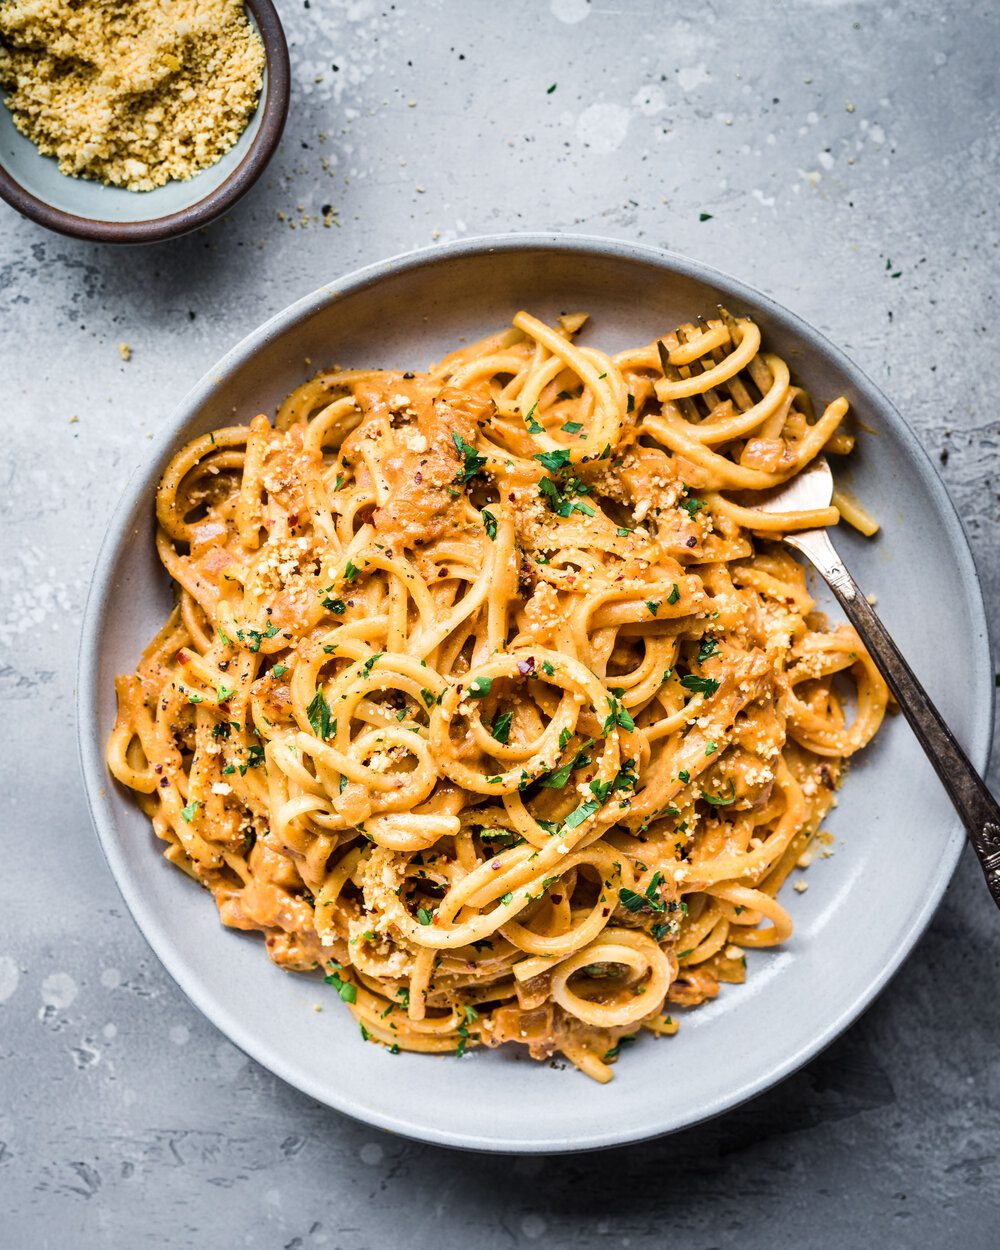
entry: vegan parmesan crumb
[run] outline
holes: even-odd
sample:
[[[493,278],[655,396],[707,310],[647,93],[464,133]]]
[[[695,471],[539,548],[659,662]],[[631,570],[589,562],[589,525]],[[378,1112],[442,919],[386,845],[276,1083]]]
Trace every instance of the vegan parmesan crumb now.
[[[255,110],[263,82],[264,48],[238,0],[0,0],[0,79],[15,126],[46,155],[57,157],[61,172],[137,191],[154,189],[172,179],[185,180],[216,161],[237,142]]]
[[[127,362],[130,361],[132,354],[132,350],[130,345],[124,341],[119,343],[118,349],[122,360]]]

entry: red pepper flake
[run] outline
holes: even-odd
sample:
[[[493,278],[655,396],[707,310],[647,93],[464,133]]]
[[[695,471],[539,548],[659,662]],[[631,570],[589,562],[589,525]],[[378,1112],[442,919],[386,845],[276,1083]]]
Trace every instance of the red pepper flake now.
[[[177,657],[178,662],[182,667],[188,664],[191,658],[187,652],[182,649],[178,652]]]

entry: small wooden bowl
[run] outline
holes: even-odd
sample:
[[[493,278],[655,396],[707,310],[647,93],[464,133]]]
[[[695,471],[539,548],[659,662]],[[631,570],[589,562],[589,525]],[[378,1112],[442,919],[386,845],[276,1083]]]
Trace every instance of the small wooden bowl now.
[[[290,67],[286,40],[273,0],[245,0],[250,17],[262,39],[266,58],[263,87],[258,107],[237,143],[218,161],[186,181],[172,181],[151,191],[134,191],[60,173],[56,159],[41,155],[36,146],[18,131],[7,108],[0,101],[0,197],[25,216],[47,228],[69,236],[106,243],[150,243],[182,235],[214,220],[230,209],[259,178],[277,147],[287,118],[290,90]]]

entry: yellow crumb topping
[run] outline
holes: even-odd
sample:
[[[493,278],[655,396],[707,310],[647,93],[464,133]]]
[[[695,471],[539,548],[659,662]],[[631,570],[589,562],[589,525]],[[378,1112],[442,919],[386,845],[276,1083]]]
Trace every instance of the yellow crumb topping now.
[[[148,190],[174,179],[186,179],[218,160],[238,140],[255,110],[262,86],[265,55],[261,40],[249,22],[241,0],[0,0],[0,78],[15,125],[45,154],[57,157],[62,172],[136,190]]]

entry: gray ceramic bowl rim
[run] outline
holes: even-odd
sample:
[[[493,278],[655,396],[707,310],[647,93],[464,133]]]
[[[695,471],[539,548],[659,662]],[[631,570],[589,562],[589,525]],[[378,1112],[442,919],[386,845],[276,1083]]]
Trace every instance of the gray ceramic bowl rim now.
[[[262,111],[261,123],[244,157],[228,177],[200,200],[174,213],[136,221],[118,222],[83,216],[55,207],[29,191],[0,163],[0,197],[25,217],[58,233],[90,241],[112,243],[152,243],[180,236],[210,223],[228,211],[256,182],[273,156],[282,135],[288,112],[290,93],[290,65],[287,44],[281,22],[272,0],[245,0],[257,24],[265,51],[267,70],[266,91],[258,106]]]
[[[142,468],[135,469],[111,520],[97,560],[83,618],[79,655],[77,711],[80,759],[90,811],[108,864],[135,922],[158,958],[190,1001],[238,1047],[289,1084],[317,1100],[360,1121],[424,1142],[486,1152],[553,1153],[566,1150],[564,1139],[495,1144],[486,1134],[432,1130],[414,1120],[374,1113],[355,1098],[346,1080],[334,1094],[288,1067],[281,1054],[259,1042],[253,1032],[190,982],[183,959],[177,957],[153,910],[130,884],[126,863],[110,832],[114,822],[106,792],[112,782],[104,762],[104,745],[90,729],[98,723],[97,657],[113,595],[112,579],[118,550],[126,539],[128,518],[142,498],[152,499],[158,477],[184,426],[230,371],[238,369],[268,342],[293,328],[330,301],[379,283],[387,277],[453,259],[488,253],[564,251],[644,263],[727,290],[735,301],[747,300],[793,330],[806,350],[831,358],[850,384],[875,398],[921,472],[958,553],[975,638],[979,640],[968,753],[980,773],[986,770],[993,725],[992,666],[981,584],[956,510],[932,463],[913,432],[879,389],[825,336],[762,292],[704,263],[662,249],[595,236],[546,233],[527,233],[477,237],[402,254],[360,269],[315,290],[265,322],[233,348],[184,397],[154,441]],[[731,1110],[788,1077],[834,1041],[860,1016],[893,977],[926,929],[953,874],[965,842],[965,830],[956,815],[945,839],[932,881],[898,947],[863,992],[798,1051],[781,1056],[762,1074],[681,1122],[665,1124],[655,1132],[634,1133],[621,1126],[601,1130],[569,1149],[590,1150],[627,1144],[687,1128]]]

